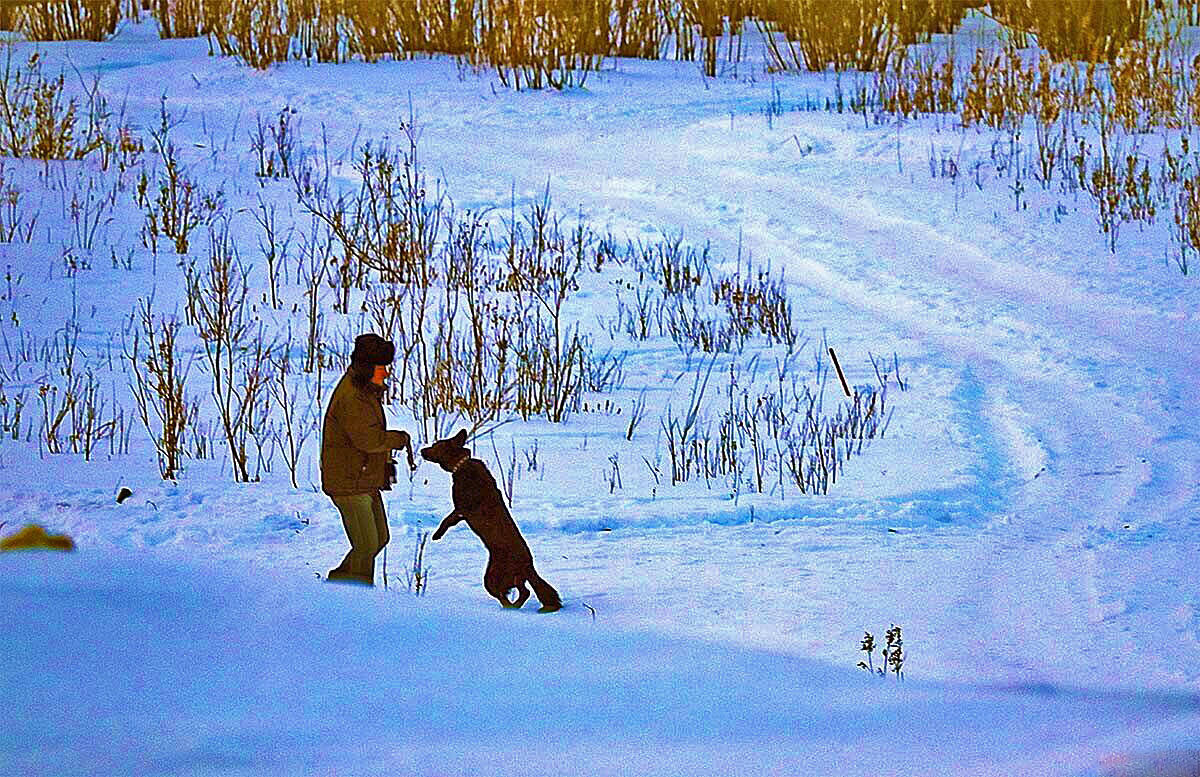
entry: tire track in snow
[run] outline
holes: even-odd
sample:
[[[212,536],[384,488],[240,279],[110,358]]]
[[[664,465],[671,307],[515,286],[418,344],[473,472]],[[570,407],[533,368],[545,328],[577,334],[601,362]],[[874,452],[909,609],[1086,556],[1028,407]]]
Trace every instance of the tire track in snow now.
[[[1061,647],[1086,634],[1133,658],[1131,665],[1155,668],[1153,680],[1176,678],[1195,652],[1194,638],[1179,655],[1162,655],[1163,590],[1140,597],[1135,580],[1120,574],[1130,555],[1115,544],[1101,549],[1087,539],[1095,526],[1114,528],[1148,513],[1172,512],[1196,503],[1194,455],[1161,449],[1163,413],[1154,407],[1153,389],[1137,379],[1136,369],[1120,364],[1122,354],[1139,360],[1148,334],[1159,330],[1158,342],[1186,342],[1169,336],[1173,328],[1160,316],[1125,300],[1077,291],[1065,277],[987,256],[978,249],[904,216],[880,214],[869,201],[857,201],[852,210],[836,197],[808,197],[802,212],[823,215],[860,243],[857,250],[883,257],[871,292],[833,282],[823,291],[902,324],[937,344],[944,353],[978,369],[991,397],[1001,392],[1020,402],[1035,435],[1046,446],[1050,461],[1047,476],[1012,491],[1012,527],[993,529],[998,535],[1019,532],[1022,542],[980,549],[969,561],[980,569],[977,597],[989,612],[986,620],[1013,635],[1010,657],[1021,670],[1024,656],[1061,656]],[[990,311],[1016,303],[1024,328],[1014,339],[972,336],[989,330]],[[1099,389],[1079,363],[1083,354],[1105,365],[1107,373],[1121,375],[1124,392]],[[898,276],[934,300],[915,315],[920,303],[886,278]],[[1196,364],[1195,352],[1184,347],[1165,357],[1174,365]],[[1077,481],[1083,472],[1105,472],[1082,490]],[[895,250],[897,239],[924,248],[919,254]],[[1110,666],[1111,680],[1128,682],[1123,666]],[[1165,369],[1168,384],[1180,387],[1181,371]],[[1149,466],[1132,466],[1131,452],[1143,451]],[[1136,619],[1123,618],[1132,597],[1139,600]],[[1170,480],[1164,484],[1148,483],[1148,474],[1158,472]],[[1076,667],[1080,681],[1090,674],[1087,661]],[[1189,566],[1178,566],[1180,577],[1196,579]],[[769,230],[758,234],[765,244],[777,237]],[[1195,451],[1195,438],[1182,438],[1181,445]],[[1071,428],[1059,428],[1061,419],[1071,419]],[[996,401],[990,398],[985,412],[991,414]]]

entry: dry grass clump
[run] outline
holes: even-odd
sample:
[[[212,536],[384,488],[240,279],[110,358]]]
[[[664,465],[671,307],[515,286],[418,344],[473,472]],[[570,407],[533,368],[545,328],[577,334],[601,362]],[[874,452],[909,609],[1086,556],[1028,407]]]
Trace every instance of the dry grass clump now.
[[[946,34],[953,33],[964,16],[971,9],[978,9],[986,6],[986,0],[891,0],[888,4],[888,18],[901,45],[910,45],[930,40],[931,34]]]
[[[851,457],[862,453],[865,442],[885,436],[887,426],[886,397],[891,374],[881,374],[879,387],[855,387],[850,398],[827,411],[824,398],[828,369],[819,354],[815,363],[816,387],[796,375],[796,351],[790,350],[776,358],[774,369],[766,381],[758,379],[758,357],[746,362],[730,360],[723,401],[714,407],[705,401],[716,357],[711,357],[693,373],[692,389],[680,415],[669,404],[659,426],[666,447],[672,485],[702,478],[711,489],[714,482],[726,486],[734,498],[746,491],[784,496],[790,488],[801,494],[828,494]]]
[[[782,276],[773,276],[768,268],[755,267],[748,257],[738,257],[736,272],[730,276],[715,272],[710,267],[710,246],[697,247],[685,244],[681,233],[651,243],[629,242],[621,260],[637,272],[637,283],[627,283],[617,294],[617,315],[609,325],[610,335],[620,331],[637,341],[656,336],[669,336],[684,355],[741,352],[752,338],[762,336],[770,343],[794,347],[799,336],[792,323],[792,309]]]
[[[958,92],[959,87],[956,60],[952,57],[938,58],[932,55],[921,53],[910,55],[908,49],[900,48],[887,66],[875,76],[876,106],[879,111],[906,118],[923,114],[957,112],[960,99]]]
[[[662,473],[672,485],[697,480],[729,489],[734,497],[745,491],[782,495],[791,489],[803,494],[828,494],[850,457],[861,453],[865,442],[885,434],[887,385],[894,380],[889,372],[876,371],[880,386],[855,387],[847,401],[826,409],[824,385],[829,370],[819,354],[815,362],[815,387],[798,375],[797,362],[804,343],[792,322],[792,308],[783,278],[739,255],[735,273],[725,275],[712,269],[711,246],[688,246],[679,234],[648,243],[631,241],[614,259],[631,277],[619,284],[615,317],[607,323],[610,335],[622,334],[636,341],[670,336],[688,363],[679,379],[690,377],[691,388],[680,408],[668,403],[657,425],[667,458]],[[713,376],[718,359],[728,363],[723,400],[712,401],[710,386],[723,382]],[[644,395],[634,402],[625,437],[630,440],[645,411]],[[765,380],[759,377],[759,364],[775,353],[775,368]]]
[[[242,0],[158,0],[153,10],[164,38],[205,34],[222,54],[234,56],[259,69],[290,59],[339,63],[356,57],[368,61],[436,53],[453,55],[468,67],[495,69],[503,84],[517,89],[580,86],[607,56],[662,57],[672,41],[676,58],[701,61],[705,74],[717,76],[722,38],[730,37],[724,60],[734,63],[741,59],[741,25],[753,13],[756,0],[586,0],[566,4],[550,0]]]
[[[851,0],[835,3],[824,0],[757,0],[750,9],[766,42],[769,66],[774,71],[821,71],[831,68],[837,71],[881,71],[902,47],[927,40],[932,33],[951,33],[968,9],[984,5],[980,0]]]
[[[613,7],[615,20],[611,28],[611,52],[613,56],[653,60],[660,59],[663,55],[667,37],[670,33],[670,27],[666,12],[667,0],[614,0]]]
[[[257,161],[257,210],[227,205],[223,191],[204,191],[172,134],[178,122],[164,107],[150,137],[154,155],[144,163],[131,198],[144,214],[143,241],[154,252],[164,236],[178,253],[185,284],[177,308],[143,298],[123,326],[123,369],[136,416],[155,452],[162,478],[179,478],[190,459],[213,458],[215,444],[227,452],[234,480],[251,483],[270,474],[274,453],[281,453],[294,487],[303,482],[304,447],[315,437],[324,392],[347,358],[354,333],[370,329],[396,342],[397,356],[388,400],[407,409],[429,440],[460,424],[475,429],[513,419],[565,422],[597,397],[624,387],[626,351],[601,349],[576,306],[579,288],[597,284],[590,276],[612,268],[640,273],[638,337],[670,336],[688,360],[699,351],[711,374],[716,359],[739,357],[749,343],[794,353],[799,343],[783,278],[740,258],[733,273],[715,271],[708,247],[689,247],[680,235],[621,249],[614,238],[553,207],[548,192],[504,213],[458,211],[441,182],[426,175],[412,118],[400,126],[400,145],[363,144],[352,151],[356,188],[335,190],[327,158],[305,147],[295,113],[286,107],[251,130],[249,158]],[[769,390],[756,386],[746,364],[733,368],[746,391],[713,411],[698,401],[681,420],[668,406],[664,420],[674,483],[702,477],[727,483],[732,490],[825,492],[835,480],[845,459],[875,434],[884,396],[860,389],[853,401],[825,415],[814,390],[800,384],[785,367]],[[0,371],[0,433],[37,443],[48,454],[80,453],[89,459],[107,440],[110,456],[127,453],[130,422],[114,395],[106,402],[96,363],[75,362],[78,328],[68,326],[46,360],[57,370],[37,386]],[[75,242],[79,263],[66,268],[72,276],[90,269],[92,249],[123,188],[122,166],[102,163],[77,180],[71,210],[79,212]],[[15,211],[0,210],[0,232],[30,240],[35,216],[21,209],[22,191],[0,171],[0,189],[11,188]],[[293,243],[297,225],[284,223],[278,194],[295,195],[308,223]],[[251,217],[258,226],[258,246],[267,266],[261,308],[251,290],[263,268],[252,261]],[[627,438],[646,413],[644,393],[629,417]],[[31,84],[28,67],[7,83]],[[290,283],[297,326],[288,319]],[[97,189],[91,174],[112,176]],[[303,341],[293,354],[292,331]]]
[[[514,207],[499,223],[486,214],[456,211],[439,181],[428,181],[418,155],[418,134],[409,122],[402,127],[407,143],[399,148],[365,144],[354,163],[362,183],[355,192],[332,192],[326,175],[316,176],[310,159],[294,178],[298,198],[329,238],[301,242],[301,265],[313,265],[303,254],[330,246],[324,265],[330,268],[335,312],[347,313],[358,298],[377,332],[397,343],[393,400],[409,406],[431,440],[455,423],[466,422],[474,428],[508,413],[560,422],[580,408],[585,393],[608,391],[621,383],[620,357],[595,352],[591,339],[565,312],[583,271],[603,265],[604,244],[581,221],[571,228],[551,206],[548,193],[521,212]],[[310,314],[310,337],[320,335]]]
[[[7,48],[0,77],[0,155],[41,159],[82,159],[99,151],[103,168],[118,156],[128,165],[140,152],[140,144],[121,116],[115,116],[95,85],[89,92],[87,102],[82,104],[75,98],[66,96],[64,73],[53,76],[43,73],[41,55],[33,52],[24,65],[14,63],[12,48]]]
[[[493,66],[502,83],[515,89],[552,87],[558,89],[582,85],[589,73],[599,68],[610,48],[611,0],[580,0],[568,9],[540,0],[488,0],[483,6],[477,25],[477,46],[469,49],[465,59],[473,66]]]
[[[224,0],[224,9],[213,0],[213,7],[224,11],[214,17],[214,23],[206,30],[210,43],[215,42],[223,55],[237,57],[251,67],[265,69],[275,63],[286,61],[290,58],[292,38],[292,32],[287,23],[287,0]]]
[[[78,40],[103,41],[112,35],[123,14],[122,0],[41,0],[37,2],[16,4],[0,13],[0,28],[17,30],[29,39],[43,41]]]
[[[160,37],[165,38],[180,38],[197,37],[209,30],[219,4],[210,0],[153,0],[151,12],[159,27]]]
[[[1035,36],[1038,44],[1057,61],[1107,62],[1112,60],[1125,44],[1145,38],[1152,7],[1150,0],[1072,0],[1068,2],[1043,2],[1039,0],[990,0],[990,6],[996,18],[1011,29]]]
[[[786,41],[786,48],[782,48],[772,39],[771,55],[776,69],[837,70],[877,71],[886,63],[897,42],[888,20],[888,5],[874,0],[849,0],[843,3],[830,3],[823,0],[777,0],[763,3],[759,10],[768,39],[772,30],[779,29]]]
[[[256,68],[293,58],[329,62],[438,53],[453,55],[468,66],[494,68],[504,84],[516,89],[579,86],[609,55],[655,59],[671,54],[678,59],[699,62],[704,75],[714,77],[742,59],[744,26],[752,19],[765,34],[775,69],[879,70],[898,45],[921,40],[933,32],[951,30],[974,0],[849,0],[843,3],[814,0],[591,0],[569,3],[543,0],[341,0],[160,0],[154,10],[164,36],[208,34],[224,54],[237,56]]]
[[[1200,6],[1193,2],[1142,3],[1129,0],[1060,4],[1015,0],[982,9],[1010,26],[992,44],[978,46],[968,69],[952,44],[938,54],[927,48],[896,47],[878,71],[859,77],[847,105],[867,122],[932,115],[955,119],[961,127],[997,132],[989,157],[974,162],[971,180],[982,190],[984,166],[1006,182],[1016,212],[1028,208],[1027,183],[1032,178],[1047,192],[1088,195],[1096,210],[1096,222],[1114,253],[1123,227],[1152,228],[1165,213],[1173,218],[1165,255],[1187,273],[1191,257],[1200,247],[1191,226],[1195,170],[1200,169],[1193,152],[1200,108],[1200,69],[1183,28],[1200,14]],[[936,158],[931,145],[930,168],[932,176],[949,178],[957,187],[968,179],[960,158]],[[845,110],[839,81],[837,101],[826,100],[826,110]],[[1055,218],[1066,215],[1060,202]]]

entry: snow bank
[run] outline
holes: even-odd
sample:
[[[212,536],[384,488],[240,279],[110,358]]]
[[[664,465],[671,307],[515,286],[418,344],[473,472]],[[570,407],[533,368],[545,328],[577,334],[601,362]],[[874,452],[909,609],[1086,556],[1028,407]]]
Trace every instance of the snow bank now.
[[[278,577],[272,571],[166,564],[144,556],[97,555],[86,551],[68,556],[26,552],[0,556],[0,644],[4,644],[0,702],[7,713],[0,729],[0,775],[362,775],[821,774],[1078,774],[1103,762],[1115,770],[1173,753],[1174,763],[1188,762],[1179,740],[1200,720],[1200,706],[1190,694],[1083,693],[1050,687],[1002,689],[881,679],[788,656],[613,629],[579,609],[548,616],[470,606],[434,595],[427,598]]]

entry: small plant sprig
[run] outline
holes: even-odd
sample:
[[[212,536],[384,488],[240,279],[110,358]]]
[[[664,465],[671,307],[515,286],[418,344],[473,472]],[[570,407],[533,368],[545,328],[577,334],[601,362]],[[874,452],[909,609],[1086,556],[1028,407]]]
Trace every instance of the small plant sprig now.
[[[39,213],[35,212],[30,214],[22,202],[23,191],[7,177],[4,165],[0,162],[0,242],[15,242],[19,240],[27,243],[31,241]]]
[[[298,140],[298,120],[293,119],[297,111],[289,106],[284,106],[276,115],[274,121],[264,122],[261,116],[256,117],[256,130],[250,135],[251,149],[256,156],[257,164],[255,175],[260,179],[290,179],[294,171]]]
[[[430,571],[425,564],[424,555],[431,532],[418,530],[418,535],[414,550],[411,567],[405,570],[405,576],[406,586],[409,592],[417,596],[423,596],[427,589],[428,579]]]
[[[888,669],[896,676],[897,680],[903,679],[903,664],[907,656],[903,651],[903,645],[901,627],[893,624],[891,628],[885,634],[886,645],[883,654]]]
[[[865,632],[859,649],[867,654],[867,660],[858,662],[857,667],[871,674],[881,677],[886,676],[889,672],[895,675],[898,681],[903,679],[903,666],[907,656],[903,649],[902,630],[900,626],[892,624],[885,634],[885,645],[882,651],[883,660],[880,667],[875,667],[873,663],[873,655],[876,645],[874,636],[869,632]]]
[[[610,490],[610,495],[614,493],[616,489],[623,488],[619,466],[619,461],[618,454],[616,453],[607,458],[612,467],[611,469],[606,471],[606,478],[608,482]]]
[[[860,661],[857,666],[862,669],[874,674],[873,659],[873,654],[875,647],[875,643],[873,635],[869,632],[864,632],[864,636],[860,645],[860,650],[867,654],[867,662]]]

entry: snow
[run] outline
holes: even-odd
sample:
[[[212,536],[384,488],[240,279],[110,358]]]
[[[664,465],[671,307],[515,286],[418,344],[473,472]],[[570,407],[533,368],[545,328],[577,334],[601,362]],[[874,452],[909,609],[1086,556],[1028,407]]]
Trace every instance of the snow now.
[[[0,685],[9,715],[0,731],[0,770],[7,774],[463,774],[834,774],[857,775],[1078,773],[1112,755],[1114,744],[1185,741],[1200,717],[1192,693],[1130,693],[1065,688],[882,680],[774,650],[668,638],[649,630],[614,629],[575,606],[553,616],[482,609],[436,590],[421,600],[214,564],[165,563],[145,555],[81,553],[77,556],[25,554],[0,557],[6,589],[0,608],[10,638]]]
[[[346,550],[340,520],[317,484],[315,441],[310,439],[295,490],[279,462],[261,483],[236,484],[223,459],[189,461],[178,483],[161,482],[145,430],[135,424],[129,456],[47,455],[33,442],[0,441],[3,533],[30,521],[73,536],[78,553],[0,555],[1,774],[829,774],[1082,775],[1193,774],[1200,763],[1200,575],[1195,564],[1200,448],[1196,430],[1200,289],[1162,259],[1163,229],[1124,233],[1112,258],[1087,201],[1028,186],[1028,209],[1015,213],[1007,182],[985,166],[982,188],[928,177],[930,148],[987,161],[991,135],[955,132],[930,120],[867,128],[859,116],[792,110],[810,95],[832,93],[833,81],[817,76],[768,78],[744,63],[737,76],[704,80],[693,63],[618,61],[574,92],[512,93],[446,59],[251,69],[208,55],[204,40],[163,41],[144,23],[103,44],[41,44],[48,62],[100,74],[102,87],[141,128],[157,124],[160,95],[182,123],[173,135],[205,186],[224,184],[231,204],[252,207],[259,193],[304,226],[288,184],[255,182],[247,134],[256,114],[295,108],[306,145],[327,137],[336,180],[353,186],[346,148],[391,134],[412,110],[421,130],[421,158],[461,209],[521,207],[549,190],[557,209],[621,236],[646,239],[681,231],[690,245],[712,244],[714,266],[731,272],[741,251],[783,273],[806,345],[804,370],[825,342],[835,347],[851,385],[875,382],[869,356],[897,356],[908,390],[889,387],[890,424],[825,496],[731,493],[724,484],[658,485],[641,459],[659,456],[658,412],[685,403],[694,368],[668,340],[608,341],[596,322],[616,305],[607,278],[592,279],[568,310],[606,346],[628,350],[626,388],[612,399],[626,410],[644,386],[652,408],[631,442],[625,440],[626,415],[578,414],[564,424],[509,422],[471,445],[495,473],[518,460],[512,508],[543,573],[569,604],[557,615],[499,612],[480,586],[484,549],[461,527],[429,547],[430,593],[412,598],[397,584],[418,532],[432,528],[449,507],[449,476],[427,464],[385,496],[392,532],[388,591],[326,585],[318,579]],[[59,259],[70,225],[61,192],[44,188],[37,164],[3,160],[41,209],[34,243],[0,243],[0,262],[18,278],[16,298],[0,301],[6,336],[53,337],[76,308],[88,358],[118,364],[125,318],[151,289],[164,309],[183,304],[183,277],[169,251],[154,261],[137,239],[142,217],[126,191],[89,269],[65,278]],[[890,623],[902,624],[909,654],[903,683],[855,670],[864,629],[880,637]],[[254,220],[244,213],[233,225],[246,257],[255,257]],[[134,251],[133,270],[110,269],[108,248]],[[119,366],[102,384],[130,408]],[[618,454],[623,484],[612,492],[603,474]],[[396,426],[418,429],[403,408],[389,408]],[[51,164],[52,181],[87,168]],[[29,368],[2,388],[34,385]],[[353,334],[362,327],[353,316],[331,330]],[[786,109],[767,120],[774,88]]]

